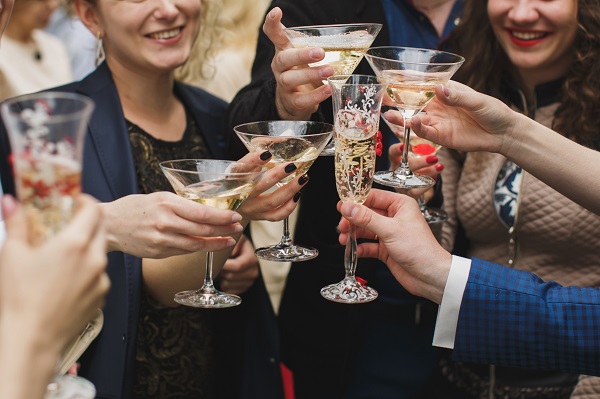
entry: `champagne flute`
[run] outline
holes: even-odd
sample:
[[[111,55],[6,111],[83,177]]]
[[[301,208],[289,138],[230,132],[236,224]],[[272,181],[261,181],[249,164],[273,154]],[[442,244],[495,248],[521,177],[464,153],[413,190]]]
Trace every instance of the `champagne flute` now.
[[[333,91],[335,131],[335,169],[336,187],[341,200],[361,204],[366,200],[372,185],[375,168],[377,136],[381,106],[385,90],[385,84],[379,83],[375,76],[359,75],[350,76],[333,76],[328,79]],[[355,275],[357,263],[357,250],[356,227],[351,222],[344,256],[345,276],[342,281],[322,288],[321,295],[331,301],[352,304],[370,302],[378,297],[377,291],[358,282]]]
[[[327,65],[332,67],[335,75],[351,75],[362,60],[365,52],[371,45],[382,28],[382,24],[372,23],[355,23],[353,24],[318,25],[285,28],[284,32],[294,47],[298,48],[309,47],[322,47],[326,53],[324,59],[319,62],[308,64],[312,67]],[[334,144],[333,138],[321,153],[321,156],[334,156]],[[323,80],[323,84],[327,84],[327,80]]]
[[[47,92],[16,97],[3,103],[0,109],[7,131],[11,146],[16,190],[17,195],[25,210],[30,234],[28,239],[31,244],[38,245],[61,230],[70,220],[74,212],[74,199],[81,191],[81,177],[83,148],[87,124],[94,107],[92,100],[82,95],[56,92]],[[64,370],[57,369],[53,381],[49,384],[45,395],[45,399],[91,399],[95,397],[96,390],[92,383],[80,377],[64,375]]]
[[[246,163],[232,161],[197,159],[162,161],[160,167],[175,191],[180,196],[203,205],[230,210],[236,210],[249,195],[257,181],[259,180],[266,169],[265,167]],[[213,265],[213,252],[208,252],[206,259],[206,270],[203,284],[200,289],[180,292],[175,295],[174,301],[185,306],[203,308],[225,308],[239,305],[242,301],[239,296],[218,291],[214,286],[212,275]]]
[[[269,151],[273,156],[266,165],[269,169],[282,162],[293,162],[296,166],[296,171],[276,184],[279,188],[297,176],[305,174],[321,152],[333,134],[333,126],[327,123],[304,121],[263,121],[249,123],[236,126],[234,130],[243,143],[250,152],[260,152]],[[310,260],[318,256],[318,249],[300,246],[293,243],[290,234],[288,216],[284,220],[284,229],[282,237],[279,243],[272,246],[260,248],[255,251],[257,257],[264,260],[283,262],[294,262]]]
[[[451,53],[434,50],[416,48],[387,46],[370,48],[366,51],[365,56],[380,81],[387,84],[387,93],[396,106],[403,114],[405,125],[403,141],[405,145],[400,165],[396,170],[376,173],[374,180],[378,183],[392,187],[409,189],[414,188],[425,188],[433,186],[435,181],[431,177],[414,174],[410,169],[408,163],[408,156],[410,145],[410,122],[412,117],[419,112],[434,98],[436,87],[448,81],[464,61],[463,57]]]
[[[410,143],[409,154],[415,157],[424,157],[436,154],[441,147],[439,144],[433,142],[419,137],[411,132],[410,135]],[[441,223],[447,220],[448,216],[446,212],[440,209],[432,208],[427,205],[424,198],[424,194],[421,194],[417,199],[421,212],[428,224],[434,224]],[[382,118],[401,143],[403,143],[404,132],[404,128],[387,120],[384,113],[382,114]]]

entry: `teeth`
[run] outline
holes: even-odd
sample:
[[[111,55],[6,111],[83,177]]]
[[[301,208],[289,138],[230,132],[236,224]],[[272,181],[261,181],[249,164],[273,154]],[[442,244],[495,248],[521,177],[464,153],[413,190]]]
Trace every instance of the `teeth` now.
[[[521,40],[534,40],[539,39],[547,35],[544,33],[523,32],[512,31],[512,35],[517,38]]]
[[[180,30],[180,28],[176,28],[168,31],[164,31],[156,33],[150,34],[149,36],[154,39],[161,39],[159,40],[169,39],[179,34]]]

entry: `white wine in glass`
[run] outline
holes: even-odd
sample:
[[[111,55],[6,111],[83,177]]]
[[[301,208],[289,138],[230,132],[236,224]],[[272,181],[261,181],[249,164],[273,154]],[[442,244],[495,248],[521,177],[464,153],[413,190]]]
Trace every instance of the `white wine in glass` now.
[[[160,162],[160,167],[177,194],[182,197],[204,205],[226,210],[236,210],[249,195],[257,181],[259,180],[266,169],[265,167],[241,162],[203,159],[187,159]],[[239,296],[218,291],[214,286],[213,279],[213,253],[208,251],[206,261],[206,270],[203,284],[200,289],[180,292],[175,295],[175,302],[187,306],[201,308],[225,308],[239,305],[242,301]]]

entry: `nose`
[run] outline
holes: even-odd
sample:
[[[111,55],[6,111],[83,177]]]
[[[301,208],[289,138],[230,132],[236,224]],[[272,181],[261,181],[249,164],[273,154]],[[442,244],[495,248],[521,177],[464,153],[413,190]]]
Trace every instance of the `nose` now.
[[[538,20],[539,16],[539,13],[536,6],[537,0],[516,0],[514,4],[510,10],[508,16],[509,19],[516,23],[524,24],[528,23],[532,23]]]
[[[157,0],[157,4],[155,12],[156,17],[162,19],[171,19],[175,18],[179,14],[179,10],[176,5],[177,0]]]

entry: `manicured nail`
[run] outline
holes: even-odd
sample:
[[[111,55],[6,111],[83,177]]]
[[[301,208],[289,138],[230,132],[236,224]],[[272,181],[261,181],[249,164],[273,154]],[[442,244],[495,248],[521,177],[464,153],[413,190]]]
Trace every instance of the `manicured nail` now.
[[[284,169],[286,173],[290,173],[296,170],[297,168],[295,164],[293,163],[289,163],[291,164],[286,165],[285,169]]]
[[[302,192],[298,192],[294,195],[293,200],[294,202],[298,202],[302,194],[300,193]]]
[[[439,164],[435,165],[435,167],[436,171],[440,172],[443,171],[444,167],[444,165],[442,164]]]
[[[272,156],[272,155],[269,151],[265,151],[260,155],[260,159],[263,161],[265,161],[271,158]]]
[[[358,206],[354,206],[350,214],[350,217],[353,218],[354,218],[357,213],[359,209],[358,210]]]
[[[238,213],[235,213],[232,217],[232,219],[231,219],[233,223],[236,223],[241,221],[242,220],[242,216]]]
[[[234,232],[237,233],[241,232],[245,229],[244,228],[242,225],[238,224],[234,226]]]
[[[324,56],[324,50],[321,48],[314,48],[310,50],[309,54],[311,58],[315,60],[319,60],[323,58]]]
[[[438,162],[438,157],[434,155],[431,155],[426,158],[426,162],[430,164],[434,164]]]
[[[298,181],[299,185],[301,185],[301,186],[307,183],[309,179],[309,176],[305,174],[306,175],[301,176]]]
[[[403,144],[399,144],[399,148],[401,152],[402,151],[404,150],[404,145]]]

